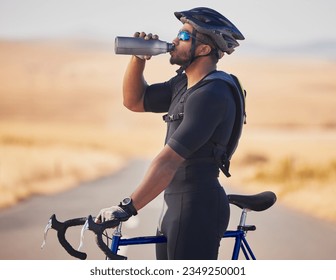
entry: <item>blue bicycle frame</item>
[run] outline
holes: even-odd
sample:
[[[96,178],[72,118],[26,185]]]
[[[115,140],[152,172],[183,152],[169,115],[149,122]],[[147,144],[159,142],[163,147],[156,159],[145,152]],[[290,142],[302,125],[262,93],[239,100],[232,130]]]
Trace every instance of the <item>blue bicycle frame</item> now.
[[[247,226],[245,225],[247,210],[243,209],[241,216],[240,222],[236,230],[229,230],[224,233],[223,238],[235,238],[235,242],[232,254],[232,260],[238,260],[239,256],[240,250],[242,251],[246,260],[250,260],[251,259],[255,260],[256,258],[253,252],[246,239],[246,232],[251,230],[255,230],[255,226]],[[111,250],[113,254],[118,254],[119,246],[138,245],[149,244],[166,243],[167,241],[166,237],[162,235],[154,236],[145,236],[129,238],[122,238],[121,229],[121,223],[114,232],[112,237]]]

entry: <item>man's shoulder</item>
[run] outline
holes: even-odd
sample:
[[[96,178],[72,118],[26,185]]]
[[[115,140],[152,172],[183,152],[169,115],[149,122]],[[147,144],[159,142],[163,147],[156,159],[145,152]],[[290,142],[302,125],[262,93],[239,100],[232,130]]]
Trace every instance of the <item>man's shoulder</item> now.
[[[230,74],[227,73],[223,71],[214,71],[209,74],[200,81],[200,84],[203,89],[207,89],[211,88],[211,91],[221,92],[226,90],[230,90],[231,87],[234,83],[230,75]]]
[[[223,71],[218,71],[216,70],[207,75],[203,80],[204,81],[224,81],[230,83],[230,84],[234,83],[234,82],[231,75]]]

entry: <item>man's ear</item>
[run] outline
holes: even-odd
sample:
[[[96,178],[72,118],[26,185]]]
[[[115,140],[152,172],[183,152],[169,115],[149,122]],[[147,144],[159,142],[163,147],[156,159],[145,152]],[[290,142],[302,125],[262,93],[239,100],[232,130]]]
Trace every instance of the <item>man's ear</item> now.
[[[199,45],[197,49],[199,57],[200,56],[204,56],[208,55],[211,51],[212,50],[210,46],[205,44],[200,44],[202,45]]]

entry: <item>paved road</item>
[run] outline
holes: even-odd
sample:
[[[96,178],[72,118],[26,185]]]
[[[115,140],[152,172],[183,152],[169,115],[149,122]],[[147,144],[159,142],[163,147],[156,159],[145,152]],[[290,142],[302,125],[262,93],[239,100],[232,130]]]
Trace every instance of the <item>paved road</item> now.
[[[103,178],[89,183],[85,183],[78,187],[57,195],[49,196],[37,196],[25,201],[14,207],[0,211],[0,259],[30,259],[34,260],[47,259],[72,259],[57,242],[55,231],[49,230],[46,247],[41,251],[40,246],[43,239],[43,230],[51,214],[56,213],[59,220],[85,216],[89,214],[95,215],[101,208],[118,203],[121,198],[129,194],[142,177],[149,163],[145,161],[137,160],[131,162],[127,168],[112,176]],[[257,231],[248,234],[248,239],[253,246],[254,251],[259,259],[302,259],[336,259],[336,225],[312,218],[286,208],[279,203],[267,211],[259,213],[249,213],[248,222],[257,225]],[[124,236],[132,236],[142,234],[149,235],[154,234],[161,207],[162,197],[158,197],[140,212],[138,216],[134,217],[124,225]],[[120,253],[126,253],[130,259],[155,259],[153,245],[143,245],[142,247],[134,246],[125,249]],[[103,254],[95,247],[94,236],[87,231],[84,242],[85,246],[84,251],[88,252],[88,259],[103,259]],[[231,241],[223,240],[220,252],[220,259],[230,259]],[[69,240],[76,247],[79,242],[80,226],[68,235]],[[239,210],[233,206],[230,228],[234,228],[239,219]],[[227,190],[228,194],[235,191]]]

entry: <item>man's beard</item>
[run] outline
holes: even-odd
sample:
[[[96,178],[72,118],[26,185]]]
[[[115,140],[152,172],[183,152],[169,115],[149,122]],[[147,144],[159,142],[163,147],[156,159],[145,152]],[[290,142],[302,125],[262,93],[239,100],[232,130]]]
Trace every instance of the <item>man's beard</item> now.
[[[172,54],[170,58],[170,62],[173,66],[175,64],[181,66],[188,64],[190,61],[191,57],[190,53],[184,53],[184,55],[179,55],[174,57]]]

